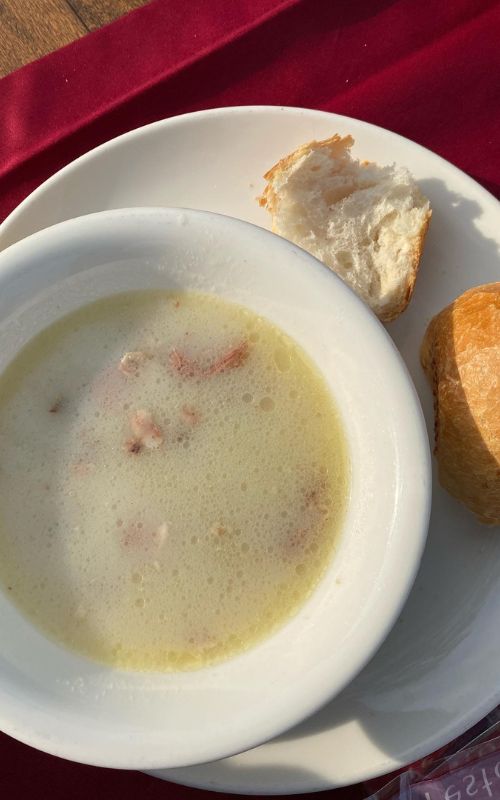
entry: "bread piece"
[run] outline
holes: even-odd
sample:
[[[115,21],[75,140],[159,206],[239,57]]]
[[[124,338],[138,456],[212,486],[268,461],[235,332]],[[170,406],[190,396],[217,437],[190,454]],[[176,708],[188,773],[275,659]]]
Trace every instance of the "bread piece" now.
[[[354,139],[335,135],[328,139],[305,144],[279,162],[263,176],[268,182],[259,203],[272,213],[272,230],[313,254],[341,277],[374,311],[383,322],[393,320],[405,309],[411,297],[431,213],[429,203],[407,169],[393,165],[384,167],[353,159],[350,152]]]
[[[469,290],[433,318],[427,329],[421,349],[421,361],[434,391],[435,409],[435,452],[438,461],[440,483],[455,497],[462,501],[484,523],[500,525],[500,283],[492,283]]]

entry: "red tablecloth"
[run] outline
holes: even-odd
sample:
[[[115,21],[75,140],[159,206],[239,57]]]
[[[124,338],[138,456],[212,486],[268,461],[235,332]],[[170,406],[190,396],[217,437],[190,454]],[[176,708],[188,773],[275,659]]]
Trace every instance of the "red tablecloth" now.
[[[461,167],[493,192],[500,196],[500,5],[494,0],[329,0],[159,0],[0,81],[0,220],[8,214],[23,198],[52,173],[83,152],[120,133],[161,118],[201,108],[247,104],[272,104],[306,106],[338,112],[376,123],[418,141]],[[0,797],[30,797],[110,799],[125,795],[147,798],[199,794],[194,790],[180,790],[138,774],[102,770],[70,764],[35,752],[0,734]],[[340,800],[363,797],[361,788],[338,792]]]

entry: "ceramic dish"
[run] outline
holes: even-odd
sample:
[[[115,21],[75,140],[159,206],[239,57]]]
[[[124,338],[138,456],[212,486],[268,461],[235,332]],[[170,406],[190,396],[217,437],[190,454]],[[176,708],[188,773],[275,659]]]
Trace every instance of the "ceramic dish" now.
[[[389,771],[431,752],[467,729],[499,702],[500,639],[497,632],[500,613],[500,535],[481,526],[435,483],[429,538],[415,586],[396,626],[369,665],[334,701],[301,725],[270,743],[229,759],[186,769],[155,772],[161,778],[220,791],[260,794],[306,792],[354,783]],[[499,203],[473,180],[436,155],[399,136],[363,122],[314,110],[267,107],[246,107],[206,111],[154,123],[102,145],[59,172],[24,201],[0,228],[0,246],[4,246],[36,230],[70,216],[118,206],[143,205],[180,205],[218,211],[269,227],[270,218],[254,201],[264,184],[261,174],[280,157],[305,141],[338,132],[355,136],[354,154],[383,163],[396,162],[409,166],[432,201],[433,217],[414,298],[403,316],[387,328],[407,364],[423,405],[431,437],[433,424],[431,395],[417,358],[421,339],[430,317],[467,287],[499,278]]]
[[[349,496],[338,543],[322,580],[299,612],[272,636],[234,658],[204,669],[160,674],[118,670],[91,662],[46,639],[18,612],[5,593],[0,594],[0,729],[55,755],[93,764],[141,769],[192,764],[242,751],[287,730],[340,691],[364,665],[391,628],[413,583],[426,538],[430,504],[430,458],[423,414],[406,368],[385,329],[359,298],[322,264],[287,241],[256,226],[213,213],[165,209],[133,209],[95,214],[68,221],[30,236],[0,254],[0,369],[40,330],[86,302],[130,289],[158,289],[208,292],[243,305],[277,324],[298,342],[319,367],[335,399],[346,435],[350,471]]]

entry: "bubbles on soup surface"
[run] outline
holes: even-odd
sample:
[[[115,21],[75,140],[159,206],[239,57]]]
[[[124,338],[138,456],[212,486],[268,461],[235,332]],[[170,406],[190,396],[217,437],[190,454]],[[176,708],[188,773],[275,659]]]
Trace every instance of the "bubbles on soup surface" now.
[[[132,669],[171,670],[195,668],[229,657],[269,635],[299,609],[316,586],[332,556],[345,505],[347,473],[344,440],[336,410],[323,379],[295,343],[267,321],[242,308],[205,295],[143,292],[111,298],[76,312],[35,338],[0,378],[0,428],[5,462],[13,469],[0,471],[0,580],[9,595],[48,635],[94,659]]]

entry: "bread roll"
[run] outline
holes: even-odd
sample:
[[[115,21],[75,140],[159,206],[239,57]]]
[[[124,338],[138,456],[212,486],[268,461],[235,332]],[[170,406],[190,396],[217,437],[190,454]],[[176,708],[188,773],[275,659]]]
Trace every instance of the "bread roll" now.
[[[483,523],[500,525],[500,283],[491,283],[467,291],[432,319],[427,329],[421,351],[421,361],[433,389],[435,405],[435,453],[438,461],[440,482],[452,495],[464,503]]]
[[[383,322],[393,320],[406,308],[412,293],[431,213],[429,203],[406,168],[393,166],[383,166],[353,159],[350,152],[354,139],[335,135],[328,139],[304,144],[279,162],[263,176],[268,182],[259,202],[272,214],[272,231],[292,241],[318,258],[340,276],[374,311]]]

